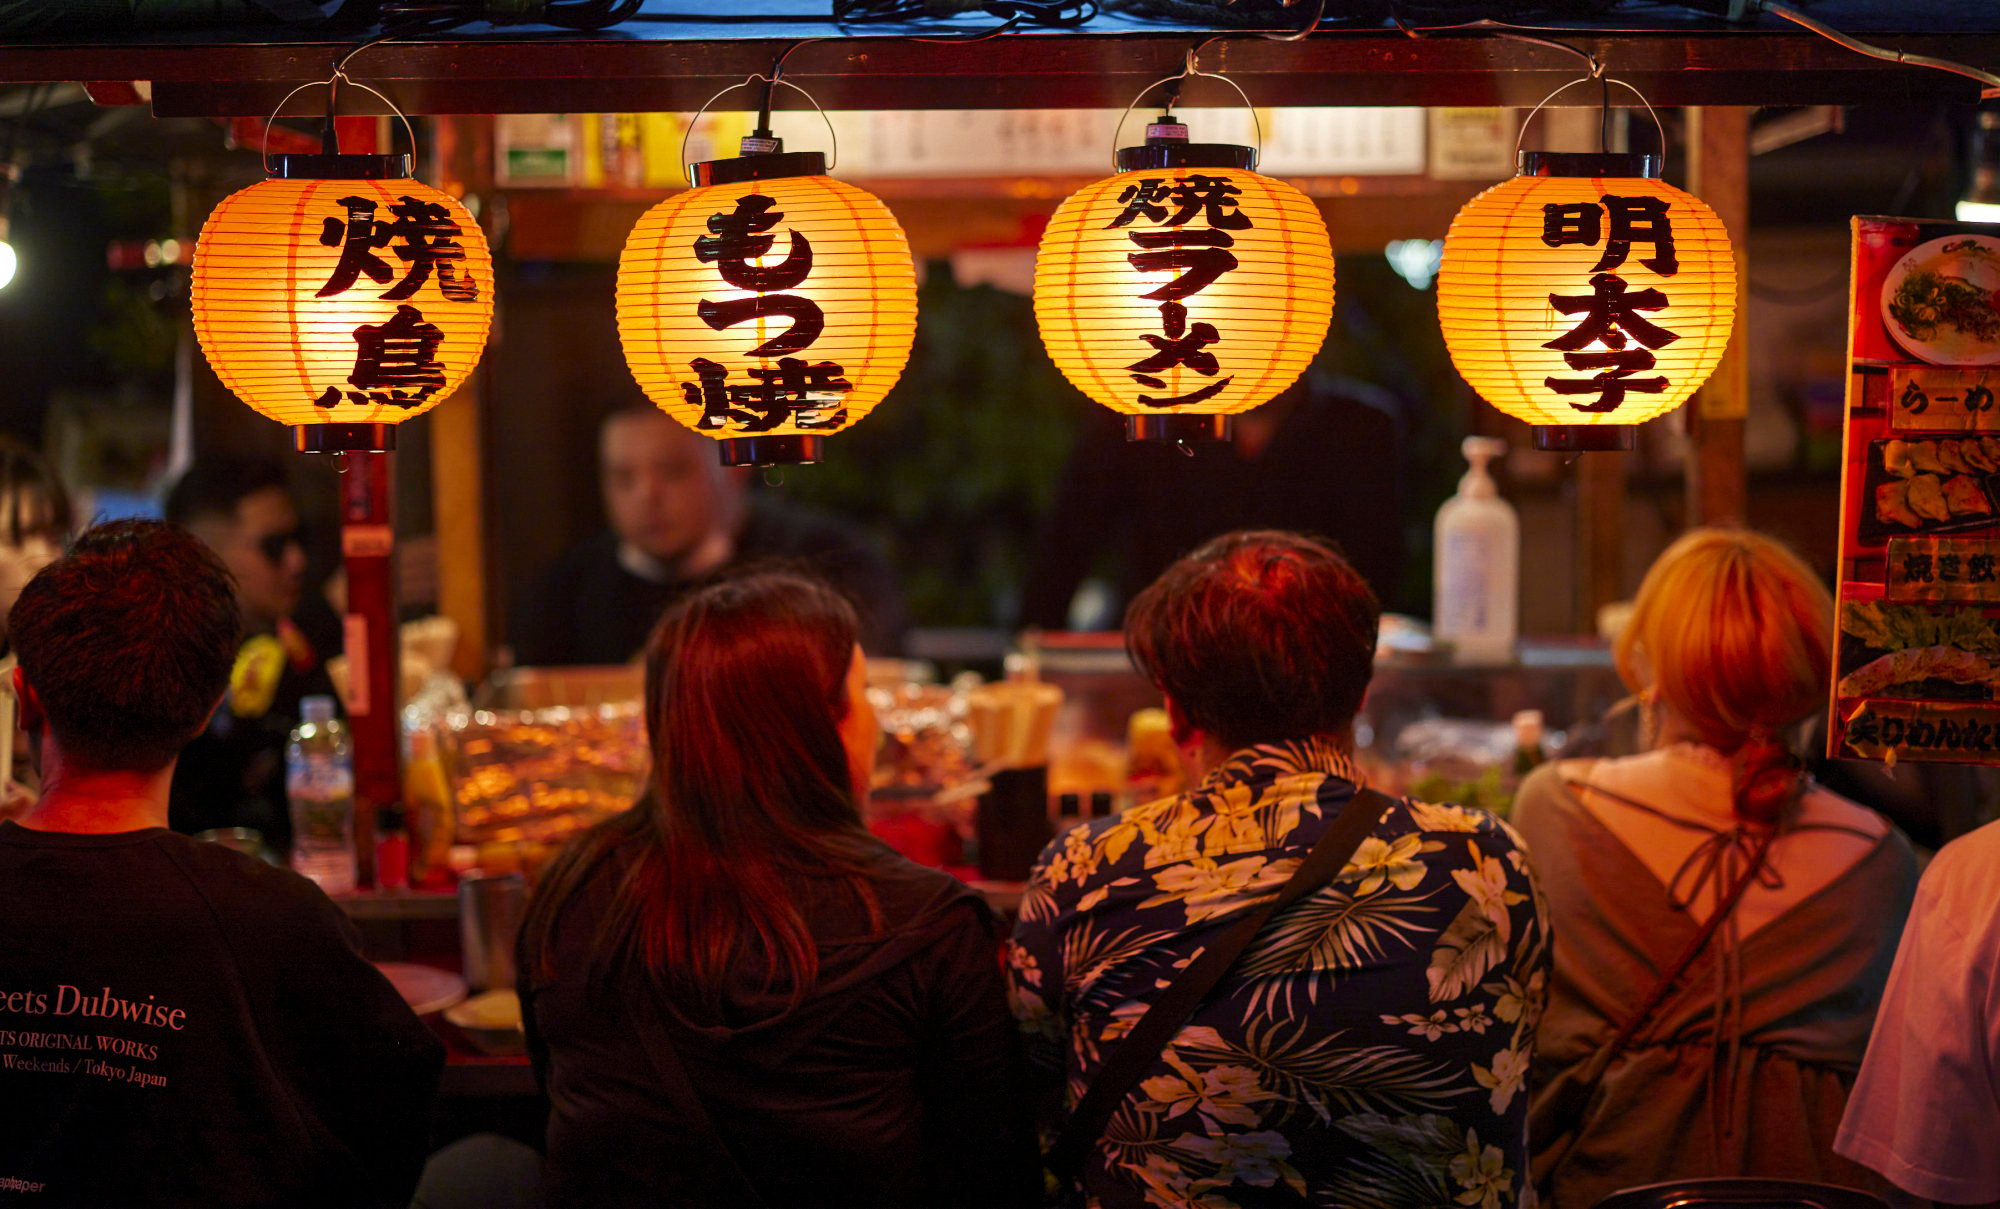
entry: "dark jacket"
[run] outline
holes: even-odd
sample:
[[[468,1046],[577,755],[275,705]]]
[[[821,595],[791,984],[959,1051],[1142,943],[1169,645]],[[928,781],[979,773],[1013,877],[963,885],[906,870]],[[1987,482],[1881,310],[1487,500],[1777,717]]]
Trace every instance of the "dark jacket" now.
[[[571,548],[518,602],[510,635],[517,663],[524,666],[615,664],[630,662],[643,648],[655,623],[668,607],[706,579],[658,582],[634,574],[619,563],[617,537],[607,530]],[[772,499],[753,497],[728,572],[764,565],[799,570],[826,580],[853,604],[861,621],[863,647],[873,655],[899,654],[907,620],[895,577],[882,557],[849,528],[826,517]]]
[[[630,858],[630,846],[613,846],[554,921],[550,975],[542,976],[531,953],[521,953],[524,1016],[538,1080],[550,1099],[546,1185],[551,1206],[737,1206],[756,1203],[741,1192],[745,1177],[766,1206],[942,1208],[1033,1204],[1040,1180],[998,960],[999,938],[990,909],[960,882],[878,847],[868,874],[882,913],[879,929],[835,882],[808,878],[797,883],[798,898],[819,945],[820,979],[808,998],[794,1009],[747,965],[727,989],[719,1018],[705,1018],[669,1000],[641,975],[631,972],[596,994],[588,976],[597,937]],[[688,1104],[657,1063],[679,1062],[700,1104]]]

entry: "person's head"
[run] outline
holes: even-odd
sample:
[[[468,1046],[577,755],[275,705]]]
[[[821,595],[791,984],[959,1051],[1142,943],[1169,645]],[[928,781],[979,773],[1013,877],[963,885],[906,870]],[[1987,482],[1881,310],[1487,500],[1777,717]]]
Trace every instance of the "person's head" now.
[[[1620,676],[1634,693],[1665,708],[1693,738],[1737,757],[1736,807],[1740,816],[1760,822],[1774,822],[1796,793],[1797,767],[1780,739],[1785,729],[1826,703],[1835,605],[1821,581],[1800,558],[1774,539],[1743,529],[1695,529],[1674,542],[1650,567],[1613,650]]]
[[[48,464],[27,446],[0,436],[0,634],[24,584],[60,554],[75,522],[68,494]]]
[[[692,431],[652,406],[639,406],[616,411],[604,421],[600,436],[600,476],[607,521],[620,540],[671,566],[687,560],[715,535],[733,533],[738,520],[740,481],[719,465],[715,442]]]
[[[147,520],[120,520],[89,529],[23,588],[10,621],[23,689],[23,721],[34,734],[44,724],[71,765],[98,771],[155,772],[167,766],[204,725],[225,691],[240,636],[240,619],[228,573],[210,550],[180,527]]]
[[[1191,728],[1229,749],[1320,736],[1346,739],[1371,677],[1380,606],[1365,580],[1331,545],[1321,540],[1282,531],[1244,531],[1218,537],[1176,562],[1132,601],[1125,622],[1127,648],[1135,664],[1166,696],[1180,741]]]
[[[247,621],[255,628],[266,628],[291,615],[303,592],[307,562],[300,519],[283,465],[266,458],[218,457],[196,461],[177,481],[165,500],[166,519],[185,527],[215,551],[234,580],[239,604]]]

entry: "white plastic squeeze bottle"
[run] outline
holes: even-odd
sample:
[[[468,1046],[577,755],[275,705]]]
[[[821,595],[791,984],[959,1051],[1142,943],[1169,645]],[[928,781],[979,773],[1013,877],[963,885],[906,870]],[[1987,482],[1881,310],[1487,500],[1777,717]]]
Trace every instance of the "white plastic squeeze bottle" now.
[[[1499,496],[1487,464],[1507,451],[1504,440],[1470,435],[1460,446],[1471,467],[1461,479],[1457,492],[1440,507],[1435,521],[1433,631],[1437,640],[1450,646],[1453,662],[1476,664],[1512,662],[1518,625],[1519,533],[1515,509]]]

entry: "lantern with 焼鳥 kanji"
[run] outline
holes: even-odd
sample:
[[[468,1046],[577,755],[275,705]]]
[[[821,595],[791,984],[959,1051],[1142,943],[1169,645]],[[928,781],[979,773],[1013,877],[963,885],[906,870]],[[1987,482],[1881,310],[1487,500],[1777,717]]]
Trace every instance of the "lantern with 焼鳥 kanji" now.
[[[490,252],[477,222],[454,198],[410,177],[408,155],[327,155],[271,156],[271,178],[229,196],[210,214],[197,243],[193,276],[193,317],[200,344],[220,379],[252,408],[295,429],[297,448],[308,453],[393,448],[395,424],[422,413],[448,397],[469,375],[482,354],[491,320],[493,279]]]
[[[1527,153],[1522,153],[1520,174],[1478,195],[1457,214],[1444,242],[1438,282],[1440,318],[1447,346],[1459,373],[1488,403],[1532,425],[1537,448],[1566,451],[1631,448],[1635,425],[1677,409],[1716,368],[1730,336],[1736,304],[1736,266],[1721,219],[1701,200],[1658,179],[1659,159],[1648,155]]]
[[[783,153],[775,139],[747,139],[742,157],[694,164],[695,187],[652,207],[634,227],[621,254],[617,279],[617,321],[627,364],[643,391],[668,415],[717,442],[726,465],[806,463],[821,460],[825,438],[863,418],[890,391],[907,362],[916,327],[915,271],[907,240],[889,209],[873,195],[827,175],[823,153]]]
[[[1246,146],[1188,143],[1186,127],[1164,114],[1148,127],[1146,144],[1118,151],[1119,174],[1084,187],[1058,207],[1039,245],[1033,306],[1045,348],[1064,375],[1091,399],[1126,415],[1129,439],[1175,441],[1228,436],[1231,416],[1268,401],[1294,382],[1319,350],[1331,316],[1334,266],[1326,228],[1313,202],[1297,189],[1254,171],[1256,153]]]

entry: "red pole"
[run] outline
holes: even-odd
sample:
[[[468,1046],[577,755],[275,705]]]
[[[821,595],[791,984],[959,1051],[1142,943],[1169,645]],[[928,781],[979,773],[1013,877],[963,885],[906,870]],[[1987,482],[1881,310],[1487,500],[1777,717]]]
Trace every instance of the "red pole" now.
[[[375,886],[375,839],[379,809],[401,801],[399,714],[399,643],[393,556],[392,456],[387,453],[355,452],[346,454],[341,478],[342,548],[348,587],[344,648],[349,668],[350,719],[355,773],[358,884]],[[342,151],[353,153],[378,152],[380,119],[373,118],[337,118]]]

